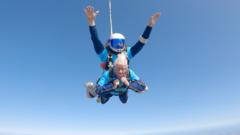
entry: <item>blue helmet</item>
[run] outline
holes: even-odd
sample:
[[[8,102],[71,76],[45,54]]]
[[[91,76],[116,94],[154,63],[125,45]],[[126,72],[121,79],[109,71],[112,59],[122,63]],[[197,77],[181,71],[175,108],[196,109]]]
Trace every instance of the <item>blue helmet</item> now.
[[[110,49],[115,52],[119,52],[118,53],[123,51],[125,48],[126,47],[125,42],[125,38],[122,34],[118,33],[113,33],[110,37],[109,43],[110,41],[109,45]]]

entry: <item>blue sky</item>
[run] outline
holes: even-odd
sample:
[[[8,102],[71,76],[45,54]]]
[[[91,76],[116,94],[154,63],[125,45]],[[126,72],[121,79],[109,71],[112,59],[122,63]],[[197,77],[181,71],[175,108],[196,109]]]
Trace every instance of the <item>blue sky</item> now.
[[[113,133],[128,134],[141,132],[148,133],[200,128],[240,123],[240,83],[240,52],[240,16],[239,1],[235,0],[194,0],[112,0],[113,16],[113,31],[121,33],[125,35],[130,46],[134,44],[142,33],[151,15],[156,12],[161,12],[162,15],[153,30],[149,41],[143,49],[131,62],[132,69],[149,85],[150,89],[147,93],[141,94],[130,92],[128,104],[122,105],[117,97],[113,97],[106,105],[97,104],[95,100],[86,98],[86,94],[83,85],[86,81],[95,80],[101,75],[102,71],[99,66],[99,60],[93,49],[85,16],[82,10],[88,5],[92,5],[100,12],[96,22],[100,39],[105,42],[109,36],[109,29],[107,0],[24,0],[20,1],[14,0],[1,0],[0,6],[0,133],[33,134],[45,135],[50,134],[100,134]]]

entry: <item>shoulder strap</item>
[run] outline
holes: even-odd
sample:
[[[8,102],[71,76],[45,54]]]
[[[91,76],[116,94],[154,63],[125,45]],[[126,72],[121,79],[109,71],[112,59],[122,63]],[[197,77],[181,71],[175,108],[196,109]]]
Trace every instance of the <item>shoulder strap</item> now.
[[[106,65],[106,70],[112,69],[113,67],[113,60],[112,55],[113,55],[111,50],[107,49],[108,51],[108,53]]]
[[[106,48],[108,52],[107,60],[105,70],[108,70],[113,68],[113,63],[114,65],[113,61],[113,57],[112,57],[114,53],[114,55],[118,55],[120,53],[113,52],[108,45],[107,47],[106,45]],[[126,56],[128,61],[128,65],[129,65],[129,61],[127,53],[127,44],[123,51],[122,54],[123,52]]]

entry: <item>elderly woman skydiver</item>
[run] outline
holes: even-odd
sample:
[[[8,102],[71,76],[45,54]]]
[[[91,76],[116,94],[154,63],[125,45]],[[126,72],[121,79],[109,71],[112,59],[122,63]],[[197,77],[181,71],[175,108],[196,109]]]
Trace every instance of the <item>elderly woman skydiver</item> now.
[[[120,54],[119,54],[113,66],[113,70],[109,70],[104,72],[97,83],[96,87],[88,90],[87,93],[89,96],[94,97],[98,95],[97,101],[103,104],[104,104],[113,96],[119,96],[119,98],[122,103],[126,103],[128,99],[128,89],[130,89],[138,93],[141,93],[147,90],[148,88],[140,79],[131,69],[129,69],[127,57],[122,53]]]

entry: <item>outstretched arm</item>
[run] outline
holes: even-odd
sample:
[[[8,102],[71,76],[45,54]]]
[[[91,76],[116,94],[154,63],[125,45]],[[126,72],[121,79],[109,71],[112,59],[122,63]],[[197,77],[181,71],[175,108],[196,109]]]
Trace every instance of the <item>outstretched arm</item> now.
[[[156,23],[159,17],[160,17],[160,13],[158,12],[156,13],[150,17],[148,24],[143,33],[136,44],[132,47],[130,51],[133,58],[137,53],[141,52],[140,51],[143,47],[150,35],[152,28]]]
[[[101,53],[104,49],[104,47],[100,40],[99,39],[97,32],[96,27],[95,19],[98,13],[98,11],[95,11],[93,7],[91,6],[87,6],[84,10],[85,14],[87,18],[88,23],[91,36],[92,41],[94,46],[95,51],[98,55],[101,54]]]

